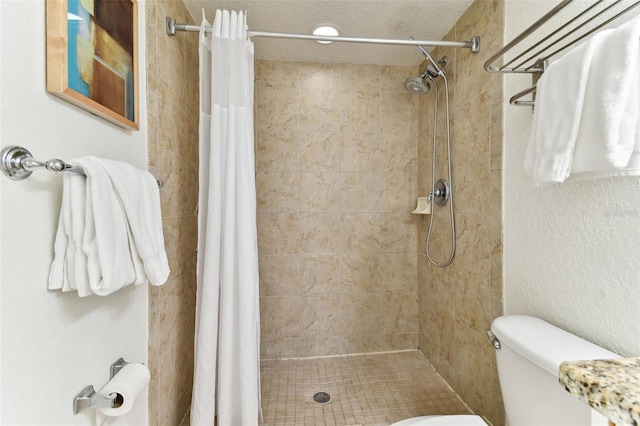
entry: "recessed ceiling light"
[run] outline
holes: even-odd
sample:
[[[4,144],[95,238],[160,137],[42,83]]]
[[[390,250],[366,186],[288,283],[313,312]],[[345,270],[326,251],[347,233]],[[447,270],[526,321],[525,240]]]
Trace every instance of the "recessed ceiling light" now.
[[[317,27],[313,30],[313,35],[322,36],[332,37],[339,36],[339,32],[337,28],[331,25],[325,25],[321,25]],[[326,44],[333,43],[332,41],[316,40],[319,43]]]

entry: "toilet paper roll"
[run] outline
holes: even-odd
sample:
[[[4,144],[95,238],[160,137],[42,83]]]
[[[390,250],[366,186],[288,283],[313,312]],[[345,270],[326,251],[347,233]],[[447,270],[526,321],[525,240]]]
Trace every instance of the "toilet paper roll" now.
[[[111,417],[122,416],[128,413],[135,403],[137,399],[147,386],[150,380],[150,374],[149,370],[145,365],[137,363],[128,363],[100,390],[101,394],[111,398],[116,397],[116,406],[112,408],[101,408],[97,409],[103,414]]]

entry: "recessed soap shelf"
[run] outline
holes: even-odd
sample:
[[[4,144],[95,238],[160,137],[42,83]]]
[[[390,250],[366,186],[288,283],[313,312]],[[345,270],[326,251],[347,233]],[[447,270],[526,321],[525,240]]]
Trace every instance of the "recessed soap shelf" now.
[[[431,198],[432,196],[430,191],[429,196],[425,197],[419,197],[417,200],[417,207],[410,213],[415,214],[430,214],[431,212]]]

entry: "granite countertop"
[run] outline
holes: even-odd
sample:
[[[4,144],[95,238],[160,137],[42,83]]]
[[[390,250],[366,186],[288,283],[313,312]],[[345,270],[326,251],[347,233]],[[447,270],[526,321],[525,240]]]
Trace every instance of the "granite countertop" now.
[[[594,409],[604,415],[612,422],[618,425],[640,425],[640,357],[624,358],[586,361],[573,361],[565,362],[560,365],[559,377],[560,383],[567,391],[590,405]]]

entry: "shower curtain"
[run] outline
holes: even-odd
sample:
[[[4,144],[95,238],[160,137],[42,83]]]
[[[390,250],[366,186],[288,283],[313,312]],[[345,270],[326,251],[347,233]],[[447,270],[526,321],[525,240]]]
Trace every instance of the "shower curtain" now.
[[[217,10],[211,34],[203,29],[209,26],[204,16],[200,33],[200,157],[197,282],[194,383],[191,410],[191,424],[212,426],[215,414],[219,425],[257,425],[260,411],[258,266],[253,126],[253,88],[254,84],[253,43],[248,40],[245,13]]]

